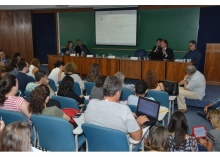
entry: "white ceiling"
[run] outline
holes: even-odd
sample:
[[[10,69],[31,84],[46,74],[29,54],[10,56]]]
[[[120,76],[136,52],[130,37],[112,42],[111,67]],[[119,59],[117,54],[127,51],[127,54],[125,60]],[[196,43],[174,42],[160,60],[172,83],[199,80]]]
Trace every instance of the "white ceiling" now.
[[[96,9],[107,8],[115,8],[132,7],[136,7],[138,6],[126,5],[0,5],[0,10],[37,10],[54,9],[64,9],[81,8],[92,8]]]

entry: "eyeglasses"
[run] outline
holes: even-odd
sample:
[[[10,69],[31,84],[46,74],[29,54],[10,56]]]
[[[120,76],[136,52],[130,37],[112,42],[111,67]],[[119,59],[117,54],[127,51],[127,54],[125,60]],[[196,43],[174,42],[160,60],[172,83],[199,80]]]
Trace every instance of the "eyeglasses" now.
[[[189,47],[190,47],[194,45],[189,45]]]

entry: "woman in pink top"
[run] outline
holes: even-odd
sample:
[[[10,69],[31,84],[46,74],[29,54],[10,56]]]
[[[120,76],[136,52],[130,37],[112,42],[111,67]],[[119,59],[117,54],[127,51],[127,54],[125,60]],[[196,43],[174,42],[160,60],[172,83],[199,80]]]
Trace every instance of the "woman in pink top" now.
[[[28,110],[28,102],[23,98],[18,96],[14,96],[17,94],[18,88],[18,82],[15,76],[13,75],[7,75],[7,76],[2,79],[1,78],[0,85],[0,109],[7,110],[15,111],[23,113],[29,120],[30,118],[30,114]]]

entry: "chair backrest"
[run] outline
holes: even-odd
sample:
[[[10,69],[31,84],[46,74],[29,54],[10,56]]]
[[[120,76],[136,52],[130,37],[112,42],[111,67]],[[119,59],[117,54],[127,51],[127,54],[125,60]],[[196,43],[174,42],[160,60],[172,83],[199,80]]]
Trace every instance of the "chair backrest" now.
[[[57,90],[57,88],[54,80],[49,78],[48,77],[50,87],[54,90],[55,93]]]
[[[70,123],[66,120],[65,119],[51,116],[39,115],[32,114],[31,119],[34,126],[37,132],[40,146],[45,149],[51,151],[74,151],[76,150],[76,146],[74,140],[75,140],[72,128]]]
[[[153,97],[155,100],[156,101],[160,102],[160,106],[164,106],[168,108],[169,110],[169,96],[167,92],[154,90],[148,90],[147,94],[145,96],[149,97]]]
[[[52,99],[54,99],[58,101],[59,101],[60,105],[61,105],[61,109],[64,108],[74,108],[79,110],[79,108],[78,104],[75,99],[67,97],[61,96],[52,96]]]
[[[136,49],[134,56],[137,57],[142,57],[146,56],[146,50],[142,49],[138,49],[137,51]]]
[[[31,91],[24,91],[25,96],[27,100],[28,102],[30,98],[30,95]]]
[[[128,99],[129,96],[134,94],[134,93],[131,89],[123,87],[122,90],[120,98],[120,100],[124,101]]]
[[[79,83],[74,81],[74,83],[73,88],[75,93],[79,96],[81,95],[81,91]]]
[[[6,126],[11,123],[19,121],[30,123],[27,118],[23,113],[14,111],[6,110],[4,110],[0,109],[0,117],[2,117],[2,119],[4,122]],[[31,141],[35,141],[35,137],[34,132],[32,126],[31,128]]]
[[[86,91],[86,95],[90,95],[92,88],[95,86],[95,82],[86,82],[84,83]]]
[[[65,54],[66,52],[66,48],[61,48],[61,53]]]
[[[131,111],[135,113],[136,113],[137,107],[138,106],[127,104]]]
[[[129,146],[127,138],[125,133],[121,131],[96,125],[85,123],[83,123],[82,126],[83,131],[86,137],[88,144],[88,151],[129,151]]]

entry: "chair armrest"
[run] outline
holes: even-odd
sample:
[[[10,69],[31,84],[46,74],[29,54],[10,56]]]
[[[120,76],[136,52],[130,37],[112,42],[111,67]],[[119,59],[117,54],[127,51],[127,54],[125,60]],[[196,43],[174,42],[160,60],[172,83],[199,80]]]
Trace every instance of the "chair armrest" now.
[[[129,138],[129,143],[133,144],[137,144],[141,142],[143,139],[144,137],[145,139],[145,137],[149,131],[149,126],[142,129],[142,137],[140,141],[135,140],[130,137]]]

